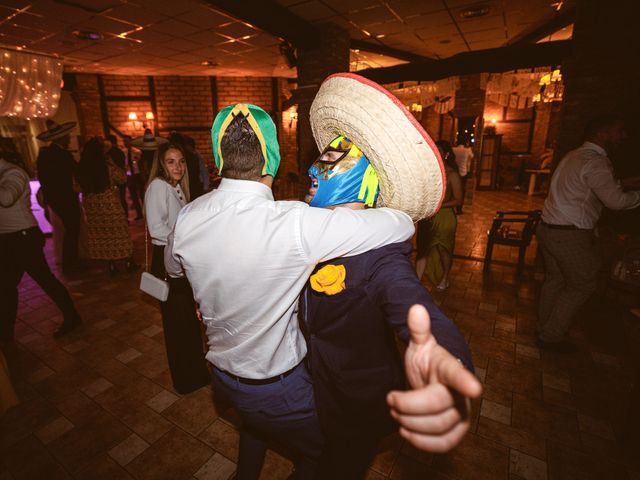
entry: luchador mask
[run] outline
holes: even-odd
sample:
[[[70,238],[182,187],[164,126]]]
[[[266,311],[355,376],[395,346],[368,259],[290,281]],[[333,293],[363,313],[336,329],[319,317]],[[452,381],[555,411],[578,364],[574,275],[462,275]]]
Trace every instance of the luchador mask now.
[[[375,171],[362,151],[348,139],[343,136],[338,136],[329,143],[318,158],[308,170],[309,175],[317,184],[317,191],[310,205],[317,207],[323,207],[355,202],[364,203],[368,206],[374,206],[378,193],[378,178]]]

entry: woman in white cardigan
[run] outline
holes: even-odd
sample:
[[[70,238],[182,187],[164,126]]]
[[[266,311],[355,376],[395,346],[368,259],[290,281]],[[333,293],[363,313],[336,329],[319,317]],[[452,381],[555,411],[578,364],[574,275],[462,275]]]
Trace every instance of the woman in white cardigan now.
[[[210,383],[210,377],[203,351],[202,337],[192,290],[186,278],[167,278],[164,263],[164,250],[169,235],[173,230],[179,211],[189,200],[189,183],[184,152],[180,146],[169,143],[161,144],[153,162],[145,195],[144,204],[147,225],[153,248],[151,274],[169,281],[169,295],[166,301],[160,303],[168,361],[174,388],[178,393],[186,394]]]

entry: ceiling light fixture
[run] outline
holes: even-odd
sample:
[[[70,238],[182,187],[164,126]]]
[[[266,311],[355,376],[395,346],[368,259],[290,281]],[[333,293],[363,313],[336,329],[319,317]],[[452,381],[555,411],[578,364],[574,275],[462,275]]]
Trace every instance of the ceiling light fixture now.
[[[476,5],[464,9],[460,11],[459,16],[463,19],[469,19],[481,17],[486,15],[490,12],[490,8],[486,5]]]
[[[71,33],[77,38],[82,40],[101,41],[105,36],[101,33],[96,31],[82,30],[76,30]]]
[[[211,67],[216,67],[220,65],[216,62],[212,60],[204,60],[206,61],[202,61],[201,64],[202,66]]]

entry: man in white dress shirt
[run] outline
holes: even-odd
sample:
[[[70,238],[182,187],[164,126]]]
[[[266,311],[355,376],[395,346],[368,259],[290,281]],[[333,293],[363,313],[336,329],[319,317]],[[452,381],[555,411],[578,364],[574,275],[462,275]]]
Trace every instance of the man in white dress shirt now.
[[[545,201],[541,223],[537,233],[545,263],[545,277],[540,296],[538,326],[538,343],[540,347],[558,351],[570,351],[574,347],[564,340],[574,316],[595,290],[597,285],[597,274],[601,263],[599,246],[594,231],[603,207],[615,210],[631,209],[640,205],[640,191],[623,191],[624,183],[616,180],[608,155],[619,145],[624,136],[624,125],[618,117],[606,115],[595,118],[586,126],[585,142],[578,148],[568,153],[559,164],[551,180],[549,195]]]
[[[298,296],[317,263],[341,256],[358,254],[388,244],[408,240],[414,233],[412,218],[401,212],[385,208],[362,211],[312,208],[301,202],[275,202],[270,189],[280,161],[275,126],[266,112],[252,105],[239,104],[227,107],[218,114],[212,129],[215,159],[223,179],[218,189],[197,199],[182,210],[165,257],[167,272],[173,276],[180,276],[184,270],[191,284],[207,330],[210,348],[206,357],[214,366],[213,380],[216,394],[227,398],[243,418],[237,479],[257,478],[263,461],[267,438],[282,442],[292,449],[298,475],[302,478],[313,478],[322,445],[322,437],[316,414],[310,377],[303,363],[307,348],[297,320]]]
[[[474,158],[473,151],[470,145],[466,143],[460,143],[452,149],[455,156],[455,160],[458,167],[458,172],[462,181],[463,195],[463,204],[466,194],[466,185],[471,168],[471,160]],[[456,208],[456,213],[460,214],[462,211],[463,205],[458,205]]]

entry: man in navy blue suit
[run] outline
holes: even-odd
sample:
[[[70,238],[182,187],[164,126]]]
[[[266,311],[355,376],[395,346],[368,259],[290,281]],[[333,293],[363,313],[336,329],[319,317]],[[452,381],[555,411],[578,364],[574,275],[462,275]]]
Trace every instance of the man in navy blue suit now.
[[[432,425],[434,439],[424,438],[425,446],[432,451],[445,450],[440,441],[446,435],[454,445],[467,430],[469,402],[461,396],[479,396],[479,384],[468,378],[473,370],[470,352],[459,330],[436,305],[428,292],[418,279],[409,258],[412,248],[409,242],[388,245],[359,255],[318,264],[302,296],[302,307],[309,346],[308,356],[320,422],[326,439],[322,478],[363,479],[381,438],[398,430],[398,414],[388,412],[394,401],[416,400],[415,391],[389,394],[393,390],[405,390],[408,381],[413,389],[431,388],[433,406],[411,420],[404,415],[404,424]],[[342,136],[333,140],[308,172],[319,186],[310,205],[331,208],[338,206],[358,209],[374,205],[378,191],[377,176],[364,154],[349,140]],[[406,375],[396,338],[409,346],[406,356]],[[412,434],[404,427],[400,433],[409,439]],[[424,396],[414,410],[425,407]],[[413,308],[407,324],[407,314],[413,305],[424,306]]]

